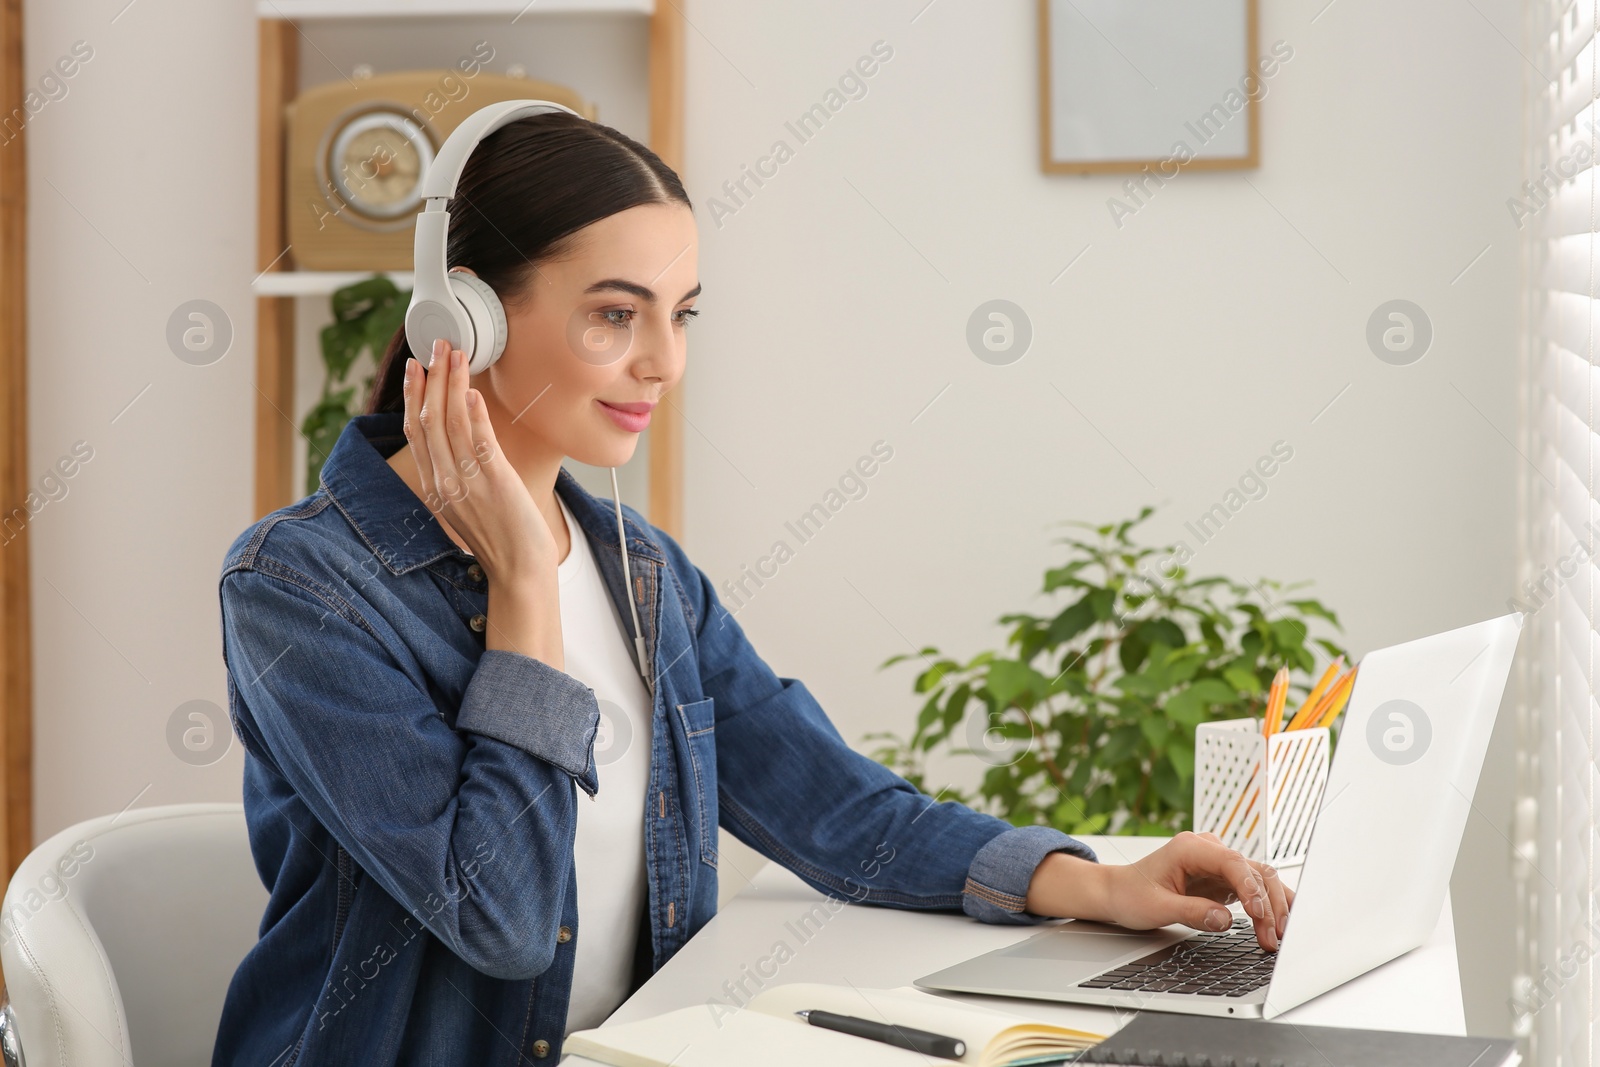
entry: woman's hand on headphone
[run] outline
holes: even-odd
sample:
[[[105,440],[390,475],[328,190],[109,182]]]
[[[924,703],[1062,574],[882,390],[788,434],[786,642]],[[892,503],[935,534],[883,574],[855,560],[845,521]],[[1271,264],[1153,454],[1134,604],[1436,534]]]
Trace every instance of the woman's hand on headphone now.
[[[464,540],[492,580],[554,568],[558,560],[556,541],[519,475],[501,451],[480,393],[468,387],[469,373],[465,356],[442,339],[435,341],[430,369],[414,359],[407,360],[404,387],[405,412],[404,431],[416,462],[427,506]]]

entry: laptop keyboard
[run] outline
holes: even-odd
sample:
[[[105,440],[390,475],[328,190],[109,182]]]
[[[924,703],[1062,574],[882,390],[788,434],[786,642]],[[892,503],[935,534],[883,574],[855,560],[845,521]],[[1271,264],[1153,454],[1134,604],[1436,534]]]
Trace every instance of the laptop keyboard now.
[[[1252,921],[1246,916],[1235,917],[1230,930],[1213,933],[1201,933],[1077,984],[1081,988],[1221,996],[1242,996],[1268,984],[1277,954],[1261,949],[1255,937]]]

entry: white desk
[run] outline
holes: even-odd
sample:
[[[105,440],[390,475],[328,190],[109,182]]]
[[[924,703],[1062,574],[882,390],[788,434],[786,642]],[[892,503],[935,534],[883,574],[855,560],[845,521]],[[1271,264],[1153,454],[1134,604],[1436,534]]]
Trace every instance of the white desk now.
[[[820,982],[886,988],[911,985],[916,978],[971,957],[1034,936],[1041,926],[984,924],[958,913],[931,913],[850,904],[836,910],[821,909],[827,920],[802,942],[794,930],[824,897],[777,864],[769,864],[719,914],[610,1018],[607,1024],[627,1022],[717,998],[727,1004],[724,983],[755,974],[765,987],[788,982]],[[1464,1035],[1465,1023],[1450,903],[1447,896],[1437,927],[1425,945],[1278,1017],[1287,1022]],[[1114,1032],[1132,1014],[1113,1009],[961,994],[942,994],[1049,1022],[1104,1033]],[[1084,837],[1104,863],[1126,863],[1139,859],[1163,843],[1164,838]],[[777,942],[784,941],[794,954],[770,979],[757,975],[758,961],[772,957]],[[1295,885],[1299,867],[1283,870],[1285,882]],[[563,1062],[576,1066],[590,1061],[568,1056]],[[747,992],[756,986],[746,977]]]

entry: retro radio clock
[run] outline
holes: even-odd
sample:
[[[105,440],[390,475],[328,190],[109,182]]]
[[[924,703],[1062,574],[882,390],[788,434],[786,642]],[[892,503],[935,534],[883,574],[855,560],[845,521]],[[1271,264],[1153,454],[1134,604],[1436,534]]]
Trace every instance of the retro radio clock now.
[[[569,88],[538,80],[479,72],[468,78],[453,69],[400,72],[328,83],[307,90],[288,105],[285,118],[286,142],[285,204],[291,257],[297,270],[409,270],[413,265],[414,218],[421,207],[420,182],[438,147],[464,118],[488,104],[507,99],[548,99],[593,119],[597,109]]]

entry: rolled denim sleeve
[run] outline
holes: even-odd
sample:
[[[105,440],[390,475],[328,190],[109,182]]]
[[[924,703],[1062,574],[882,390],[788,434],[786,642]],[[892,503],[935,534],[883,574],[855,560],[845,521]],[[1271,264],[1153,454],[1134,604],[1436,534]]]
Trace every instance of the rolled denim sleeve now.
[[[1049,852],[1062,851],[1098,863],[1098,857],[1089,846],[1057,829],[1040,825],[1029,825],[1008,830],[991,839],[978,850],[969,867],[963,895],[964,913],[985,922],[1023,924],[1041,922],[1050,917],[1027,912],[1025,908],[1027,889],[1035,870]]]
[[[484,650],[457,715],[457,727],[501,741],[566,771],[587,794],[594,795],[599,786],[592,752],[600,716],[594,690],[573,677],[541,661],[510,650]],[[527,714],[529,707],[539,709],[538,714]]]

